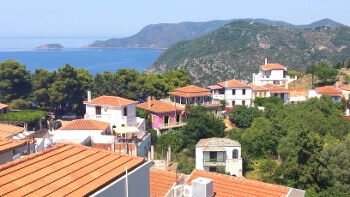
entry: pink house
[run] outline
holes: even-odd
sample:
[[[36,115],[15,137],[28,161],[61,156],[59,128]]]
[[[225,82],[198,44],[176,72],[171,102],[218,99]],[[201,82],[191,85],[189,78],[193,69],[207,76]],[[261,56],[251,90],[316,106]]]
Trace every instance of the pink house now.
[[[149,101],[136,105],[137,108],[144,109],[150,112],[150,117],[151,123],[153,128],[159,131],[168,129],[173,128],[177,128],[182,127],[185,123],[183,121],[185,117],[184,115],[185,111],[185,108],[169,103],[163,101],[155,100],[151,100],[149,97],[148,100]]]

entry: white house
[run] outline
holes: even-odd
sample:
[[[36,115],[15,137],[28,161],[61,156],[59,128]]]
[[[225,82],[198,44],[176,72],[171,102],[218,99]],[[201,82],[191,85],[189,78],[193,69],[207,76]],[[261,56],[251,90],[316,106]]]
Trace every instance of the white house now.
[[[125,127],[137,127],[141,133],[145,131],[145,120],[141,118],[136,117],[136,104],[139,102],[116,96],[101,96],[91,100],[91,93],[92,92],[88,91],[88,100],[83,103],[86,105],[86,113],[84,117],[86,119],[96,120],[110,123],[113,129],[118,131],[118,128]]]
[[[290,82],[297,79],[295,78],[297,77],[291,78],[287,74],[287,67],[276,63],[267,63],[267,59],[265,59],[265,65],[260,66],[259,69],[259,73],[253,73],[253,77],[252,78],[253,82],[251,82],[255,85],[263,86],[267,84],[283,85],[287,82]]]
[[[241,154],[241,146],[239,142],[230,139],[224,138],[209,138],[205,139],[201,139],[196,145],[196,169],[198,169],[213,172],[219,171],[223,172],[227,172],[238,177],[242,177],[242,170],[243,168]]]
[[[248,85],[244,83],[237,80],[231,79],[233,80],[224,81],[212,86],[208,86],[212,94],[213,99],[222,100],[226,100],[226,111],[228,111],[233,107],[236,105],[242,105],[251,106],[252,102],[252,88]]]

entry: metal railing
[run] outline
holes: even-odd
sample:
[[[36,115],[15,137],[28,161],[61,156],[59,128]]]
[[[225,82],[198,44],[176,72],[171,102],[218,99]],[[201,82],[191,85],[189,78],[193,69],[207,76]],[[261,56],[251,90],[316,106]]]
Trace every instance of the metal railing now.
[[[226,159],[203,159],[203,166],[225,166],[226,164]]]
[[[173,123],[164,123],[160,125],[159,129],[165,129],[176,128],[181,127],[187,124],[185,123],[187,122],[177,122]]]

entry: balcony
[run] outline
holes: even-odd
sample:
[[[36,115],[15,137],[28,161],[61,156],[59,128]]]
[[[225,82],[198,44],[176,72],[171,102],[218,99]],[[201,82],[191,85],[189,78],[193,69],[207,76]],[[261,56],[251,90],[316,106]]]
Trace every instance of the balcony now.
[[[226,164],[226,159],[203,159],[203,166],[225,166]]]
[[[177,122],[175,123],[164,123],[159,126],[160,131],[161,130],[175,128],[179,128],[184,126],[185,124],[186,126],[186,122]]]

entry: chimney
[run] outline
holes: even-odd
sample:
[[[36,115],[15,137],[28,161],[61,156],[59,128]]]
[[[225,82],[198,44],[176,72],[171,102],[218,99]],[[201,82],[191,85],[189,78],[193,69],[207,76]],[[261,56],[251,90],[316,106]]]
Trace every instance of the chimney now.
[[[87,91],[87,101],[90,102],[91,102],[91,91]]]
[[[148,106],[147,106],[149,110],[151,107],[151,96],[148,96],[147,101]]]
[[[267,58],[265,58],[265,66],[267,63]]]

